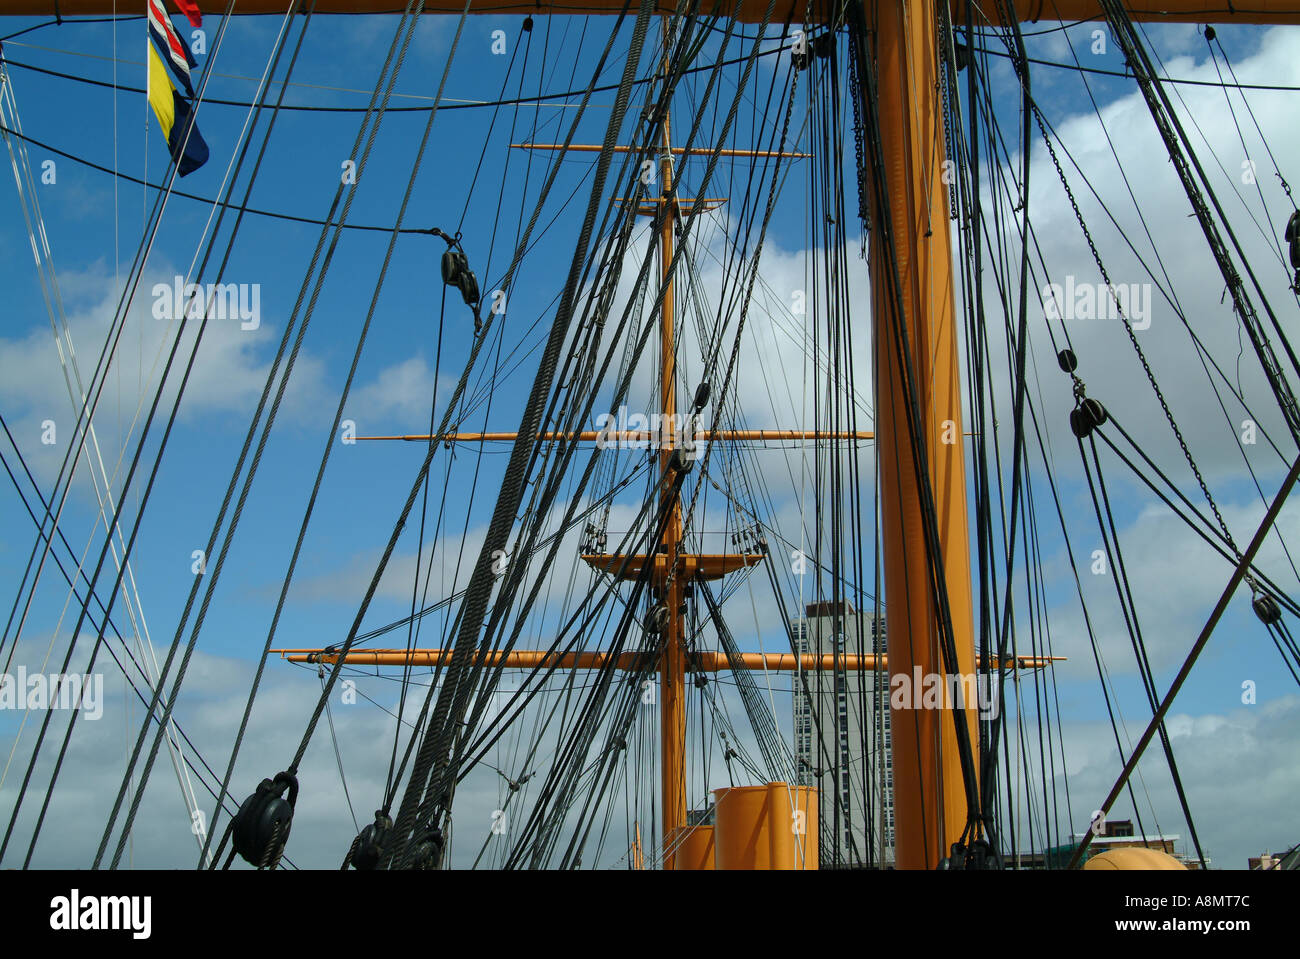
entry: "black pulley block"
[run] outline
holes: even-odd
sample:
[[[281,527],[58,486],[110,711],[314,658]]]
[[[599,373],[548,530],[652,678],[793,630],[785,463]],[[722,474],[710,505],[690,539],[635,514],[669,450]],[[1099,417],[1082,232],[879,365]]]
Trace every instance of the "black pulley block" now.
[[[1070,423],[1072,431],[1080,439],[1085,439],[1098,427],[1104,424],[1108,420],[1108,415],[1103,405],[1095,399],[1087,398],[1070,413]]]
[[[467,260],[463,252],[453,248],[449,248],[442,254],[441,263],[441,272],[444,283],[450,285],[458,285],[460,274],[468,270]]]
[[[1281,620],[1281,611],[1277,603],[1270,595],[1260,593],[1252,601],[1252,607],[1258,618],[1267,625],[1273,625]]]
[[[381,811],[376,811],[375,822],[364,827],[358,836],[357,846],[352,857],[351,864],[355,869],[364,871],[375,870],[381,859],[394,822]]]
[[[411,855],[411,868],[425,870],[437,869],[440,865],[444,842],[441,831],[435,826],[431,826],[422,833],[412,846]]]
[[[288,839],[298,792],[297,778],[288,772],[281,772],[273,779],[263,779],[256,791],[241,804],[233,822],[232,839],[235,852],[252,865],[260,867],[275,861]],[[287,789],[288,799],[283,797]]]

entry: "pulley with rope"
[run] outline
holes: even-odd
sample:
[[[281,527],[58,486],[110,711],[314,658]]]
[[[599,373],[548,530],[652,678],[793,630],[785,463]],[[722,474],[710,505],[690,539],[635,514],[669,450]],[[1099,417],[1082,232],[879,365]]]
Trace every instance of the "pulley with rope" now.
[[[272,779],[263,779],[254,793],[241,804],[227,831],[232,843],[231,853],[226,863],[227,869],[236,854],[259,869],[276,868],[282,855],[289,836],[299,788],[296,776],[288,772],[280,772]]]
[[[1293,292],[1300,294],[1300,210],[1295,210],[1291,216],[1285,229],[1284,239],[1289,246],[1289,255],[1291,266],[1295,271],[1292,288]]]
[[[1069,413],[1069,420],[1072,432],[1080,440],[1086,439],[1097,428],[1104,424],[1108,418],[1108,414],[1104,406],[1098,400],[1087,397],[1085,384],[1076,374],[1077,358],[1071,349],[1067,348],[1058,352],[1058,364],[1062,370],[1071,376],[1076,407]]]
[[[444,284],[456,288],[467,306],[473,311],[475,324],[475,336],[482,332],[482,322],[479,314],[481,306],[481,294],[475,274],[469,269],[468,258],[460,241],[462,235],[459,231],[453,236],[435,227],[430,230],[431,234],[444,240],[448,245],[447,250],[443,252],[440,264],[441,274]]]
[[[377,868],[382,858],[394,822],[384,809],[375,811],[375,821],[362,829],[355,839],[343,865],[343,869],[351,867],[360,871],[371,871]]]

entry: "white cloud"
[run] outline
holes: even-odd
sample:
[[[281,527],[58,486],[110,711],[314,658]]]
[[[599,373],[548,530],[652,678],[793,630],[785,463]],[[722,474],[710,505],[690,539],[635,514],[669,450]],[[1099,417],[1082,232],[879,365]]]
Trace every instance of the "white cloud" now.
[[[1280,851],[1300,841],[1294,819],[1286,814],[1300,785],[1300,770],[1294,762],[1294,738],[1300,730],[1300,697],[1293,695],[1255,706],[1244,706],[1231,712],[1193,716],[1173,713],[1166,722],[1200,841],[1213,869],[1245,869],[1247,858],[1268,850]],[[1092,811],[1107,794],[1122,769],[1111,729],[1106,723],[1075,723],[1065,727],[1064,749],[1073,817],[1071,832],[1086,831]],[[1195,853],[1158,742],[1152,742],[1131,782],[1145,830],[1179,835],[1178,852]],[[1132,818],[1134,811],[1125,790],[1107,818],[1113,820]],[[1065,815],[1063,778],[1057,783],[1060,814]],[[1130,722],[1127,736],[1136,738],[1142,726]],[[1038,773],[1032,769],[1023,781],[1033,782]],[[1035,799],[1040,817],[1042,798]],[[1038,735],[1031,726],[1025,735]],[[1132,740],[1125,738],[1126,755]]]

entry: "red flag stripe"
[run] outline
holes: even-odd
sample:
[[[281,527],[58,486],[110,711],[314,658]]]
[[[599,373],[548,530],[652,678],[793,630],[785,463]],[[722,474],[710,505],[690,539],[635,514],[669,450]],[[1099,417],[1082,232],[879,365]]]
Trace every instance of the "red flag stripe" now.
[[[158,0],[148,0],[149,12],[149,19],[162,33],[166,38],[172,53],[172,59],[180,64],[186,64],[185,51],[170,21]]]
[[[197,3],[195,0],[172,0],[177,7],[193,26],[200,27],[202,15]]]

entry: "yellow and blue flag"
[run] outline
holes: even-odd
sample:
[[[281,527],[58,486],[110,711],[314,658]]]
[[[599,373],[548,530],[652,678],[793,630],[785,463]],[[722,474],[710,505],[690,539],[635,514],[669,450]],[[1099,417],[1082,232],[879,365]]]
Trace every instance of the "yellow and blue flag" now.
[[[202,166],[209,158],[209,150],[194,122],[190,104],[174,87],[152,42],[148,42],[148,71],[147,94],[150,104],[167,139],[169,151],[177,164],[179,175],[183,177]]]

